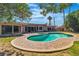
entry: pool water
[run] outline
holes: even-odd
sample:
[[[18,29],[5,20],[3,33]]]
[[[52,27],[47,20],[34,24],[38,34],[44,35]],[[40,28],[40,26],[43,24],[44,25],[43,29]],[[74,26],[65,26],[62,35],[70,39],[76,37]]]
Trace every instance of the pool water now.
[[[72,37],[72,35],[61,33],[49,33],[47,34],[37,35],[28,37],[27,39],[29,40],[42,42],[54,41],[55,40],[58,38],[65,38]]]

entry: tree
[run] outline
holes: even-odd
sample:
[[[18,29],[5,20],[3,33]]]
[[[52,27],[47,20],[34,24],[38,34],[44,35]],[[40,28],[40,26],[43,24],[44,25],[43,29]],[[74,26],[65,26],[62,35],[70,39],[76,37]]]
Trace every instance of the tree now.
[[[51,24],[52,17],[50,16],[48,17],[49,23],[50,26]]]
[[[69,14],[70,12],[70,6],[73,4],[65,3],[60,3],[62,4],[59,4],[60,9],[59,9],[61,13],[62,11],[64,23],[65,25],[65,11],[64,10],[69,7]]]
[[[21,18],[21,22],[22,22],[28,18],[31,18],[29,17],[33,14],[29,11],[29,8],[27,4],[19,4],[17,5],[16,16],[20,18]]]
[[[73,12],[67,15],[65,23],[65,27],[69,30],[72,31],[79,32],[79,10],[74,12]]]
[[[1,12],[0,18],[1,16],[1,18],[5,18],[5,20],[3,21],[12,22],[15,20],[11,20],[15,17],[13,16],[20,17],[20,13],[21,14],[21,18],[25,18],[26,16],[26,18],[31,16],[32,13],[29,11],[29,9],[28,5],[23,3],[22,4],[16,3],[12,4],[8,3],[10,4],[7,3],[3,4],[4,3],[0,4]],[[29,12],[29,13],[28,14],[28,12]]]

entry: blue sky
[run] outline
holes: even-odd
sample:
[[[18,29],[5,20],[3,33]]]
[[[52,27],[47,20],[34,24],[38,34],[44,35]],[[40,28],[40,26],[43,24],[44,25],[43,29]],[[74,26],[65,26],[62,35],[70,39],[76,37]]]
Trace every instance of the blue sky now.
[[[29,4],[30,10],[33,14],[32,17],[31,21],[30,22],[30,23],[39,24],[43,24],[47,23],[48,25],[48,21],[47,18],[49,15],[53,17],[53,15],[52,13],[47,14],[47,16],[45,18],[44,16],[40,14],[41,9],[40,8],[38,5],[39,4]],[[54,14],[56,20],[54,21],[57,23],[54,23],[58,26],[62,26],[63,24],[63,14],[61,13],[56,13],[58,14]],[[79,4],[74,3],[71,7],[71,12],[75,11],[79,9]],[[66,8],[65,10],[66,16],[68,13],[68,8]],[[53,26],[53,18],[52,19],[52,22],[51,22]]]

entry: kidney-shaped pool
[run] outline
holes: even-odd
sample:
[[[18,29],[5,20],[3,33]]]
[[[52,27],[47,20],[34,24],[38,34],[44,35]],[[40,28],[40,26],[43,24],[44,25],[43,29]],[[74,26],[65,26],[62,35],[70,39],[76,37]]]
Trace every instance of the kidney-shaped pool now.
[[[49,34],[44,34],[31,36],[27,38],[28,40],[41,42],[47,42],[57,40],[59,38],[64,38],[73,37],[73,35],[61,33],[47,33]]]

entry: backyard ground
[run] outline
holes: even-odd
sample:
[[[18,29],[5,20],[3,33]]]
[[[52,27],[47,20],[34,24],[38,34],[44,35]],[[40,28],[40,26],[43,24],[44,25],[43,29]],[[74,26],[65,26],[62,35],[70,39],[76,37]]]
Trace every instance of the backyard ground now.
[[[11,45],[11,41],[16,38],[14,37],[3,37],[5,38],[0,38],[0,55],[3,55],[7,56],[5,55],[10,56],[79,56],[79,41],[74,42],[74,44],[71,48],[61,51],[54,52],[46,53],[39,53],[35,52],[23,51],[15,48]]]

